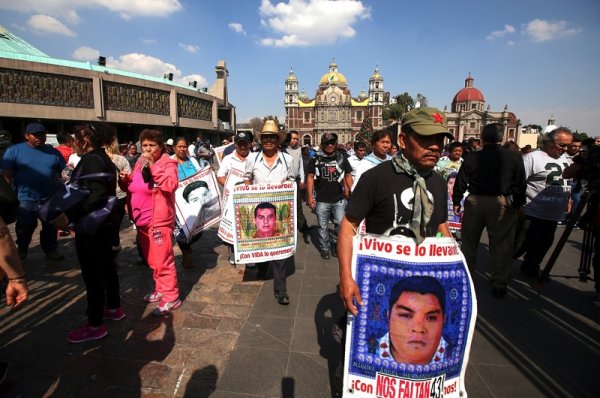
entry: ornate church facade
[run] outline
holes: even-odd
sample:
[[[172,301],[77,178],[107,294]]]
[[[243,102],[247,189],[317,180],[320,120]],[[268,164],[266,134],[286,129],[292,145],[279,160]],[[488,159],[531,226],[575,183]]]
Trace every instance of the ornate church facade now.
[[[329,66],[329,71],[323,75],[313,98],[308,98],[304,91],[298,92],[299,82],[292,69],[285,81],[285,92],[284,103],[286,114],[286,127],[288,131],[295,130],[299,132],[301,144],[318,145],[324,133],[337,133],[339,143],[353,142],[365,118],[371,118],[373,130],[384,128],[382,117],[384,102],[383,78],[376,67],[369,80],[369,90],[367,94],[363,91],[356,97],[352,97],[346,77],[338,71],[337,64],[333,61]]]
[[[471,137],[480,138],[481,133],[485,125],[492,123],[498,123],[502,125],[504,130],[504,137],[503,142],[510,141],[519,142],[518,137],[520,130],[520,121],[514,113],[508,111],[508,107],[506,104],[503,110],[498,112],[492,111],[490,106],[485,107],[485,99],[482,92],[473,86],[473,77],[469,74],[465,81],[465,86],[453,97],[451,112],[447,112],[447,108],[445,106],[444,111],[447,118],[448,130],[454,135],[455,140],[462,141]]]

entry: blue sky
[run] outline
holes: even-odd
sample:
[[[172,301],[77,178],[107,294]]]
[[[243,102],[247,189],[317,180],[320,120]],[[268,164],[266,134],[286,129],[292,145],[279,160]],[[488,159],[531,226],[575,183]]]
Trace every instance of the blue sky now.
[[[228,65],[230,101],[237,107],[238,123],[271,114],[284,118],[283,99],[284,82],[291,66],[299,80],[299,87],[310,97],[314,96],[319,81],[334,57],[341,73],[346,76],[353,96],[368,88],[368,79],[377,65],[384,79],[384,89],[394,95],[408,91],[414,98],[418,92],[425,95],[432,106],[448,106],[470,72],[492,110],[501,110],[505,105],[524,122],[545,125],[549,116],[554,115],[557,123],[593,135],[600,135],[596,120],[600,115],[600,3],[596,0],[533,0],[475,1],[339,0],[217,0],[0,0],[0,24],[49,55],[60,59],[95,60],[99,54],[107,57],[110,66],[158,76],[171,71],[179,81],[197,80],[201,86],[210,86],[215,78],[214,67],[222,58]]]

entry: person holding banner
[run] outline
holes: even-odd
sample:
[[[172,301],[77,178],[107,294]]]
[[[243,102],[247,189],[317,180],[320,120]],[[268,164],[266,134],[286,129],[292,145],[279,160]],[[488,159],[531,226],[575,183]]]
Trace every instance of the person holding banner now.
[[[246,167],[244,177],[244,181],[246,185],[257,184],[277,184],[287,181],[294,181],[293,160],[289,154],[281,152],[278,147],[286,138],[286,133],[280,130],[275,120],[267,119],[264,124],[259,137],[262,147],[261,151],[249,157],[246,163]],[[293,253],[290,257],[257,264],[259,278],[265,278],[269,264],[272,268],[274,283],[274,295],[280,305],[285,305],[289,304],[289,298],[286,288],[286,270],[287,266],[293,259]]]
[[[180,136],[175,139],[175,153],[170,157],[178,161],[177,165],[178,181],[182,181],[194,175],[209,164],[205,159],[198,159],[188,156],[188,143],[186,138]],[[193,251],[190,244],[201,237],[201,233],[195,236],[191,242],[188,242],[184,232],[176,217],[175,219],[174,237],[182,253],[182,265],[186,268],[192,268],[193,266],[191,255]]]
[[[451,237],[447,222],[448,214],[448,196],[446,183],[442,177],[433,171],[441,155],[445,138],[454,138],[448,131],[444,113],[435,108],[421,107],[414,109],[403,116],[401,129],[398,135],[398,141],[401,151],[389,162],[383,162],[367,171],[362,175],[349,200],[345,215],[341,223],[338,242],[338,257],[340,273],[340,294],[347,310],[356,316],[362,301],[359,289],[351,274],[352,248],[352,241],[360,223],[365,220],[367,233],[383,235],[401,234],[412,236],[418,245],[427,237],[434,237],[439,233],[444,236]]]
[[[119,182],[122,189],[127,190],[131,209],[130,214],[137,227],[137,234],[144,257],[153,271],[153,277],[155,284],[154,291],[144,296],[143,300],[149,303],[160,303],[151,313],[156,316],[164,315],[180,307],[182,303],[179,297],[178,283],[174,257],[174,253],[171,239],[175,222],[175,192],[178,187],[177,162],[169,157],[165,152],[163,134],[159,131],[145,128],[140,135],[142,152],[131,174],[121,171]]]
[[[241,171],[245,171],[246,167],[246,160],[250,151],[250,144],[253,138],[251,133],[244,131],[238,131],[234,137],[234,145],[235,151],[223,157],[216,177],[219,184],[224,187],[227,179],[232,169],[235,169]],[[228,259],[231,265],[235,265],[233,246],[231,243],[225,242],[229,252]],[[223,207],[227,207],[225,203]]]

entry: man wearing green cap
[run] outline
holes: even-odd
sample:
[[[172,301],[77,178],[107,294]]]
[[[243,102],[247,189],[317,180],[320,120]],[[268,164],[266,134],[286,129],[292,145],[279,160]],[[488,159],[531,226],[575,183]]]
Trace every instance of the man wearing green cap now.
[[[359,289],[351,274],[352,240],[361,221],[365,220],[367,233],[386,235],[402,234],[413,237],[418,244],[428,237],[434,237],[438,232],[447,237],[451,236],[447,222],[447,201],[448,197],[446,181],[433,170],[440,157],[444,144],[444,138],[454,138],[448,131],[444,114],[436,108],[423,107],[414,109],[403,116],[401,129],[398,134],[398,142],[401,152],[390,161],[382,163],[364,173],[349,199],[346,214],[341,223],[338,241],[338,256],[340,272],[340,294],[348,311],[356,315],[358,310],[355,303],[362,305]]]

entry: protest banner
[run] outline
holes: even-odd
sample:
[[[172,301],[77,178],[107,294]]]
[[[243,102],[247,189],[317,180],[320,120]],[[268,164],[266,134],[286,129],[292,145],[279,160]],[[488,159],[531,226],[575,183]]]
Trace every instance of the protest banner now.
[[[222,198],[222,203],[223,213],[221,218],[218,232],[218,236],[226,243],[233,244],[234,240],[234,218],[233,216],[234,212],[232,192],[235,186],[243,182],[244,171],[232,168],[227,176],[223,189]]]
[[[356,317],[348,316],[344,376],[344,397],[421,398],[451,398],[466,397],[464,379],[477,313],[474,287],[463,256],[454,238],[428,238],[418,246],[413,239],[398,236],[388,237],[369,235],[356,235],[353,244],[352,271],[363,301]]]
[[[234,254],[236,263],[254,263],[287,258],[293,255],[296,249],[296,184],[292,180],[278,184],[236,185],[233,191],[234,230]]]
[[[454,214],[452,196],[454,186],[457,174],[455,171],[447,175],[448,197],[448,223],[450,231],[456,236],[460,238],[460,233],[462,222],[463,211],[458,215]],[[461,210],[464,210],[464,196],[461,202]],[[465,197],[466,195],[469,193],[465,193]]]
[[[223,155],[224,152],[227,147],[234,145],[235,144],[232,143],[228,144],[213,148],[214,154],[215,152],[215,157],[217,160],[219,167],[224,156]]]
[[[177,220],[183,230],[188,242],[199,233],[219,221],[221,216],[221,206],[220,193],[214,172],[211,167],[206,167],[194,175],[179,182],[177,190],[175,192],[175,203]]]

